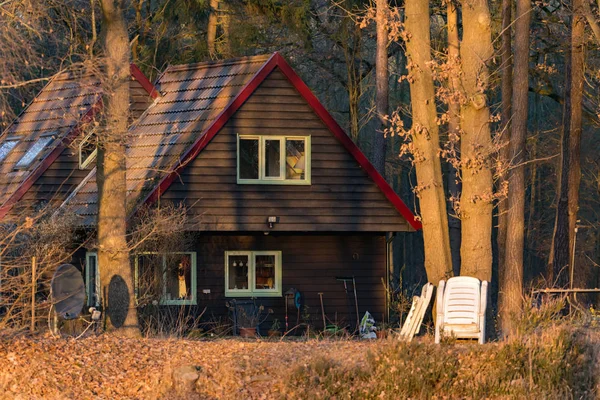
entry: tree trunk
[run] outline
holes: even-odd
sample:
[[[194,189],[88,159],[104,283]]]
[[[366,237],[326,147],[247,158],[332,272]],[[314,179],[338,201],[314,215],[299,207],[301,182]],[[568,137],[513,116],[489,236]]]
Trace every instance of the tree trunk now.
[[[498,190],[502,192],[508,183],[506,176],[506,169],[508,166],[510,154],[509,146],[512,114],[511,110],[512,94],[512,73],[513,75],[512,62],[511,30],[512,18],[512,0],[502,0],[501,71],[501,117],[500,142],[502,147],[499,152],[500,170],[498,182]],[[499,279],[503,281],[505,251],[507,231],[507,200],[501,197],[498,203],[497,214],[498,212],[498,227],[497,242]]]
[[[449,232],[453,271],[457,276],[460,272],[460,259],[461,227],[460,220],[455,214],[453,205],[453,201],[459,199],[461,190],[459,181],[458,172],[453,161],[452,159],[448,164],[448,170],[447,185],[450,198],[448,202],[449,226]],[[448,138],[449,144],[455,151],[459,145],[460,129],[460,105],[455,96],[460,91],[460,80],[457,74],[452,74],[449,80],[448,85],[452,93],[448,106],[449,121],[448,124]],[[459,50],[458,17],[456,6],[453,2],[448,1],[447,5],[448,35],[448,63],[455,72],[460,67]]]
[[[452,276],[452,268],[448,230],[448,225],[439,151],[439,135],[434,94],[434,85],[429,63],[431,59],[429,0],[413,0],[406,3],[405,14],[405,27],[410,36],[406,43],[409,71],[412,114],[412,138],[418,185],[417,191],[419,198],[423,228],[423,234],[425,253],[425,266],[429,282],[436,284],[442,279]]]
[[[106,74],[104,85],[107,94],[104,99],[106,122],[106,126],[99,138],[99,144],[97,165],[98,199],[98,252],[103,301],[106,317],[106,329],[125,336],[136,336],[140,334],[137,318],[133,280],[126,240],[126,181],[125,142],[128,125],[129,95],[129,67],[130,51],[126,24],[123,13],[123,5],[121,1],[113,0],[101,0],[103,16],[102,33],[103,33]]]
[[[569,264],[572,264],[572,255],[575,251],[575,231],[578,219],[579,201],[579,195],[581,176],[581,144],[582,122],[582,111],[585,59],[584,51],[585,49],[585,30],[584,3],[588,0],[573,0],[573,18],[571,44],[572,48],[571,52],[572,66],[571,71],[572,83],[571,88],[572,92],[571,97],[571,119],[569,151],[570,155],[569,159],[570,163],[568,175],[568,192],[569,248]],[[571,269],[575,268],[574,264],[569,266]]]
[[[487,0],[462,0],[463,39],[461,44],[462,86],[468,100],[461,108],[462,135],[461,140],[462,192],[460,205],[461,211],[461,274],[475,277],[487,281],[491,280],[492,264],[492,218],[493,206],[492,201],[493,187],[490,157],[493,152],[489,122],[490,116],[486,93],[489,83],[489,76],[487,64],[493,54],[491,39],[491,20]]]
[[[559,191],[553,241],[553,258],[551,267],[554,284],[560,287],[566,287],[569,281],[570,257],[574,240],[574,229],[576,224],[579,195],[579,187],[581,174],[580,167],[580,143],[582,120],[583,71],[584,67],[583,61],[584,30],[585,26],[582,14],[582,0],[572,0],[573,11],[571,27],[571,42],[566,62],[566,69],[565,97],[563,112],[563,129],[561,145],[561,165],[559,177]]]
[[[514,108],[511,127],[511,137],[509,147],[512,166],[509,175],[509,181],[506,242],[504,264],[504,270],[500,284],[499,299],[500,325],[503,336],[507,336],[515,333],[515,319],[520,313],[522,309],[523,289],[523,273],[525,214],[525,162],[528,110],[530,25],[531,17],[531,0],[517,0],[517,9],[515,21],[515,52],[512,104]]]
[[[210,0],[210,12],[208,21],[207,34],[207,43],[208,47],[209,55],[212,59],[216,59],[216,43],[215,45],[218,20],[218,16],[219,0]]]
[[[388,30],[387,26],[388,0],[377,0],[376,7],[377,40],[376,63],[376,112],[380,122],[380,130],[375,132],[375,136],[373,142],[373,164],[380,174],[385,178],[386,141],[383,132],[387,125],[385,118],[388,114],[388,86],[389,82],[388,73],[388,56],[387,52],[388,42]]]

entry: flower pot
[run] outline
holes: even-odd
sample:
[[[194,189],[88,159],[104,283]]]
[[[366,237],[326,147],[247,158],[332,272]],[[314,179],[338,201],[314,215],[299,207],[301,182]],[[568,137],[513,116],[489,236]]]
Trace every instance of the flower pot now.
[[[268,337],[279,337],[281,336],[281,332],[278,330],[269,330],[268,333]]]
[[[257,333],[256,328],[254,328],[240,327],[239,330],[240,337],[245,338],[253,338],[257,336]]]
[[[377,330],[379,331],[375,331],[377,339],[383,339],[387,338],[388,335],[388,331],[386,330]]]

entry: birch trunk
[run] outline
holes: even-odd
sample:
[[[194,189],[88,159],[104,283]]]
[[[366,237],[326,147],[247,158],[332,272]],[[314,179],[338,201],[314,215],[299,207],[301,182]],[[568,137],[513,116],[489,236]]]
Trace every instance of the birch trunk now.
[[[522,310],[523,288],[523,271],[525,219],[525,162],[528,110],[530,24],[531,18],[531,0],[517,0],[517,9],[515,21],[515,55],[513,85],[513,112],[510,144],[509,148],[512,166],[509,175],[508,207],[507,212],[507,230],[504,263],[504,269],[500,283],[499,299],[500,323],[502,334],[507,336],[515,333],[515,320]]]
[[[462,129],[461,146],[462,193],[460,202],[461,212],[461,274],[476,277],[481,280],[490,281],[492,269],[492,218],[493,206],[492,201],[493,187],[491,166],[489,160],[493,150],[489,123],[490,115],[486,93],[489,83],[489,74],[487,64],[493,54],[491,39],[491,19],[487,0],[462,0],[463,37],[460,50],[462,71],[462,85],[468,102],[461,106],[461,125]]]
[[[126,23],[124,18],[122,1],[114,0],[102,0],[101,5],[103,16],[102,28],[106,73],[104,84],[106,95],[104,99],[106,122],[106,126],[99,138],[99,144],[97,165],[98,199],[98,251],[102,296],[106,319],[106,330],[125,336],[139,336],[140,332],[138,324],[132,273],[130,264],[126,238],[126,185],[125,140],[128,126],[129,94],[129,69],[130,51]]]
[[[425,266],[429,282],[436,283],[452,275],[452,268],[448,230],[448,225],[439,151],[439,133],[436,121],[436,111],[433,79],[429,64],[431,56],[429,0],[413,0],[406,3],[405,10],[405,27],[410,36],[406,43],[409,71],[412,114],[412,137],[418,185],[418,193],[422,219],[425,254]]]
[[[209,54],[212,60],[216,58],[216,37],[218,21],[218,16],[219,0],[210,0],[210,12],[208,21],[207,32],[207,43]]]

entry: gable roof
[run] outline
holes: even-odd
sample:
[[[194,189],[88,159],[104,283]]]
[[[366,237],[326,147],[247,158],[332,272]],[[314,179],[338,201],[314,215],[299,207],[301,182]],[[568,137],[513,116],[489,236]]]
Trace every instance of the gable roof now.
[[[279,68],[334,135],[382,191],[387,198],[414,229],[421,229],[421,224],[373,166],[279,53],[266,56],[256,56],[224,61],[169,67],[158,80],[157,86],[162,95],[136,122],[129,130],[130,144],[127,151],[127,180],[128,204],[134,205],[129,212],[134,212],[138,205],[155,202],[176,179],[183,168],[200,153],[225,124],[275,68]],[[81,216],[83,225],[93,226],[96,221],[98,194],[94,169],[65,203],[68,208]]]
[[[93,120],[95,115],[102,109],[102,92],[100,79],[91,72],[69,71],[55,75],[30,104],[4,132],[0,137],[0,145],[10,141],[19,141],[0,162],[0,219],[4,218],[35,182],[73,141],[81,134],[81,127]],[[152,98],[158,97],[158,93],[150,82],[136,65],[130,64],[131,78],[138,82]],[[29,164],[23,167],[18,166],[19,161],[42,137],[50,137],[50,142],[45,145]]]

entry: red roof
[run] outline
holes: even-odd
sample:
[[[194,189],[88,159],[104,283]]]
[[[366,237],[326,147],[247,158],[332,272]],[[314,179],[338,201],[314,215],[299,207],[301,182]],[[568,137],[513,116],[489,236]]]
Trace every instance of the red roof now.
[[[410,210],[352,141],[286,61],[278,52],[268,56],[258,56],[226,61],[169,67],[159,79],[157,85],[163,96],[152,105],[129,130],[130,142],[127,154],[127,187],[129,204],[133,205],[132,212],[141,204],[154,202],[164,193],[186,165],[198,155],[231,117],[275,68],[279,68],[330,130],[378,186],[387,198],[414,229],[420,229],[421,225]],[[97,211],[97,188],[94,169],[69,198],[68,207],[83,217],[83,225],[94,225]]]

